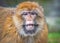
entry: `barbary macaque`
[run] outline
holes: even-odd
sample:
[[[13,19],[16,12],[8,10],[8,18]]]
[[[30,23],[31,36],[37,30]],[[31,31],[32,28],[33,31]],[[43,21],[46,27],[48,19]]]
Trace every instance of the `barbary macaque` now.
[[[23,2],[18,4],[15,10],[13,15],[12,16],[8,16],[6,19],[5,24],[4,22],[4,27],[2,35],[3,38],[0,42],[1,43],[47,43],[48,41],[47,36],[48,38],[48,31],[46,22],[44,16],[44,11],[42,7],[42,5],[41,7],[38,3],[34,2],[28,2],[30,1],[26,2]]]

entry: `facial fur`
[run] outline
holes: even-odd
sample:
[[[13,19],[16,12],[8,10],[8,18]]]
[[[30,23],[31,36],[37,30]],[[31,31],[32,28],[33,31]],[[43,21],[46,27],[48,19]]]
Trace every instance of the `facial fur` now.
[[[45,21],[44,14],[43,12],[44,12],[42,7],[38,4],[36,2],[29,2],[28,0],[27,2],[23,2],[18,4],[16,8],[14,8],[14,10],[12,8],[7,8],[7,9],[4,8],[3,10],[3,12],[5,12],[4,15],[6,15],[5,21],[3,21],[4,23],[3,23],[3,26],[2,26],[3,28],[2,28],[2,31],[0,36],[0,43],[48,43],[47,39],[48,40],[48,28],[47,28],[47,25]],[[8,15],[6,15],[7,13]],[[5,9],[5,10],[4,9]],[[8,9],[8,10],[7,10]],[[9,9],[10,9],[10,10]],[[12,10],[11,10],[12,9]],[[6,11],[5,10],[6,10]],[[8,12],[9,11],[9,12]],[[13,13],[12,13],[13,12]]]
[[[43,11],[42,11],[42,7],[37,5],[36,3],[33,2],[32,4],[31,2],[23,3],[18,5],[16,10],[17,11],[16,14],[13,16],[13,20],[19,34],[23,36],[34,36],[37,35],[39,31],[43,29],[43,25],[44,25],[44,18],[43,18],[43,13],[42,13]],[[32,22],[33,25],[34,21],[36,22],[36,24],[38,24],[38,27],[36,27],[34,29],[36,28],[35,32],[31,34],[27,34],[27,33],[25,33],[25,30],[23,28],[24,22],[25,24],[31,24],[30,22]],[[26,18],[26,19],[23,19],[22,14],[23,12],[28,12],[29,11],[29,12],[35,11],[35,13],[37,13],[35,20],[33,21],[33,19],[31,18],[31,21],[29,21],[30,20],[30,18],[27,16],[27,18],[25,17],[24,18]],[[30,28],[27,26],[26,28]],[[32,17],[34,17],[33,15]],[[28,19],[27,21],[26,19]],[[18,11],[17,10],[18,10]],[[28,19],[29,18],[29,19]],[[28,22],[29,22],[29,23]],[[30,26],[31,27],[31,26]],[[31,29],[31,28],[30,29]],[[33,31],[32,32],[33,32]]]

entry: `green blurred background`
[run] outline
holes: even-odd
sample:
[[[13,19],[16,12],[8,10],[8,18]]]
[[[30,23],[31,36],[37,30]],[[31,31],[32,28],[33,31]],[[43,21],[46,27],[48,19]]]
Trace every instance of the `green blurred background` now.
[[[49,29],[48,38],[48,43],[60,43],[60,0],[0,0],[0,7],[16,7],[17,4],[22,2],[25,1],[33,1],[38,2],[42,7],[43,5],[44,10],[45,18],[46,16],[46,21],[48,25],[48,31]],[[0,28],[0,30],[1,30],[1,29]],[[1,33],[1,32],[0,31],[0,33]]]

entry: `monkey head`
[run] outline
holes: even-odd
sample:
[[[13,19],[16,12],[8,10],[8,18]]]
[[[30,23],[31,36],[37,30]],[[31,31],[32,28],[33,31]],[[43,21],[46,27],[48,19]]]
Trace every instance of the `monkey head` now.
[[[13,15],[13,20],[15,25],[17,29],[17,31],[20,35],[25,36],[34,36],[38,34],[39,32],[40,34],[39,30],[40,31],[43,29],[44,21],[43,8],[41,6],[34,2],[25,2],[18,4],[18,6],[16,8],[15,15]]]

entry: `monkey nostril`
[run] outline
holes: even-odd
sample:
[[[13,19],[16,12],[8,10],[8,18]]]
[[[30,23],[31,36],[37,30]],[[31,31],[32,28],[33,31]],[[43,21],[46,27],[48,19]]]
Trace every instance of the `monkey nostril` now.
[[[32,21],[34,20],[30,17],[28,17],[27,16],[26,21]]]
[[[30,19],[28,19],[28,21],[33,21]]]

